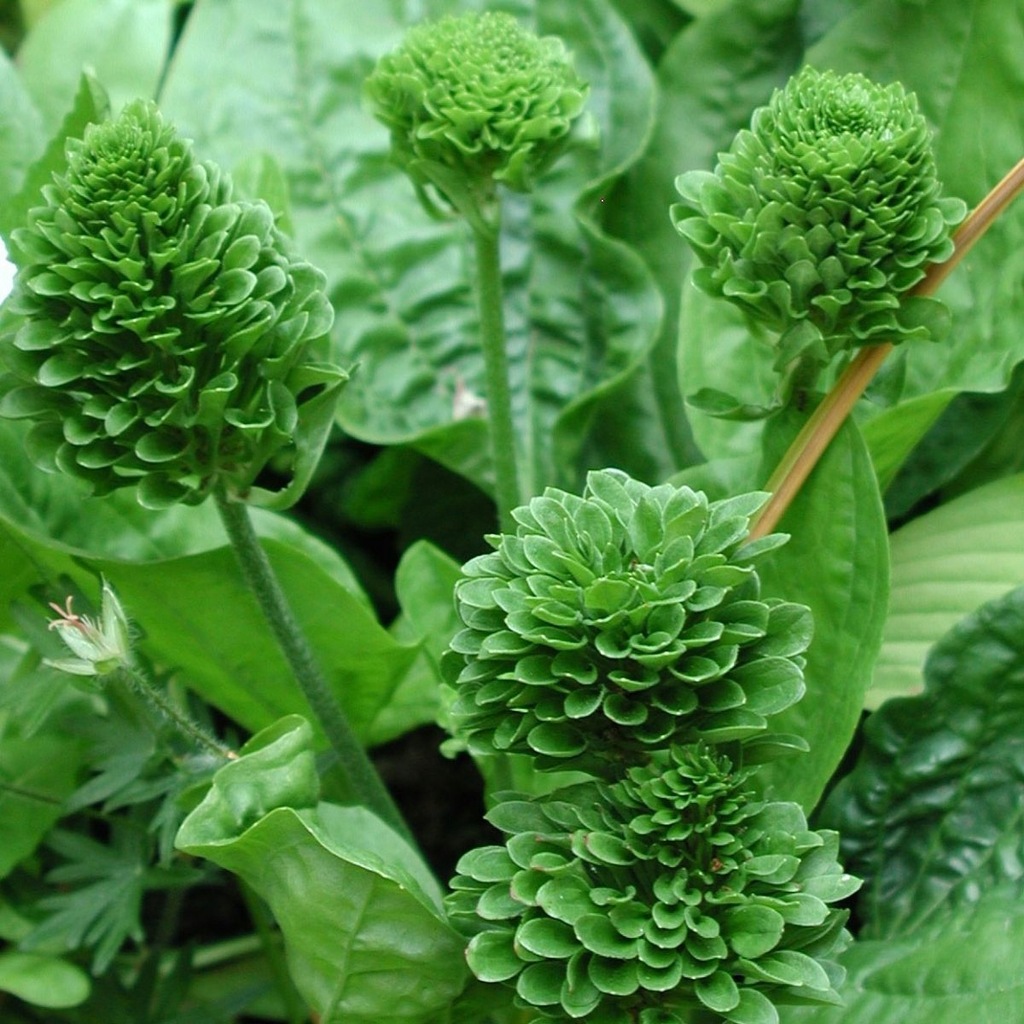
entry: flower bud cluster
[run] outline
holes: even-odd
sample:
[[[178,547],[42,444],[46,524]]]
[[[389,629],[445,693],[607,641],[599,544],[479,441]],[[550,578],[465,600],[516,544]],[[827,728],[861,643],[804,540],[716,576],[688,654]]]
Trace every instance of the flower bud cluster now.
[[[553,488],[513,513],[519,525],[516,534],[489,538],[496,551],[470,560],[456,589],[457,606],[465,628],[454,637],[445,665],[456,691],[452,718],[473,751],[497,750],[532,755],[540,768],[575,769],[613,776],[673,742],[754,743],[768,756],[767,719],[796,702],[803,694],[802,655],[811,637],[811,617],[806,607],[761,597],[755,560],[785,539],[777,535],[752,544],[746,542],[750,516],[763,502],[765,494],[750,494],[715,503],[686,487],[648,486],[612,469],[590,473],[582,498]]]
[[[45,204],[30,211],[28,225],[12,233],[12,255],[19,269],[7,308],[17,322],[1,353],[9,371],[0,381],[2,415],[35,421],[27,446],[40,464],[87,480],[98,494],[137,484],[140,501],[154,507],[201,501],[218,483],[244,497],[269,461],[288,474],[311,421],[322,417],[324,396],[334,394],[346,376],[336,368],[313,360],[325,351],[333,316],[321,273],[296,256],[265,203],[233,201],[230,183],[214,164],[200,162],[149,102],[130,103],[117,119],[88,127],[83,139],[68,141],[66,170],[43,189]]]
[[[576,73],[562,41],[554,37],[538,38],[507,13],[487,12],[450,16],[409,30],[399,48],[381,58],[366,84],[366,94],[374,115],[391,130],[393,158],[421,184],[430,181],[452,200],[459,188],[486,189],[498,181],[516,191],[530,191],[537,176],[550,165],[564,147],[573,121],[581,112],[588,89]]]
[[[778,334],[776,367],[781,370],[798,356],[822,366],[840,351],[863,345],[935,337],[945,331],[946,309],[935,299],[905,296],[923,278],[927,265],[952,255],[951,230],[967,212],[962,200],[941,197],[928,125],[914,98],[898,83],[882,86],[858,74],[839,75],[806,67],[754,114],[749,129],[740,132],[713,172],[694,171],[681,175],[675,183],[683,201],[672,209],[673,220],[702,263],[692,279],[706,293],[729,300]]]
[[[812,634],[808,609],[761,597],[755,561],[785,538],[748,542],[749,518],[765,497],[754,493],[715,503],[686,487],[647,486],[614,469],[590,473],[582,497],[551,489],[515,512],[517,534],[490,538],[495,551],[468,562],[455,593],[464,628],[443,661],[456,694],[451,710],[457,733],[480,755],[502,751],[530,756],[537,769],[573,769],[593,779],[532,799],[508,793],[486,817],[507,836],[504,845],[474,849],[460,860],[447,903],[452,920],[469,938],[467,961],[478,979],[511,986],[518,1006],[536,1011],[535,1022],[584,1020],[590,1024],[681,1024],[697,1018],[743,1024],[778,1024],[777,1005],[790,1001],[835,1000],[840,971],[829,959],[846,942],[845,912],[832,905],[850,895],[860,883],[839,868],[837,834],[810,830],[797,804],[762,800],[754,766],[794,744],[768,731],[768,717],[792,705],[803,694],[802,655]]]
[[[448,902],[453,921],[472,934],[466,957],[479,979],[513,985],[520,1003],[537,1009],[536,1021],[584,1019],[591,1024],[684,1024],[696,1009],[737,1024],[778,1021],[775,1005],[792,1000],[835,1000],[840,971],[828,958],[843,946],[846,913],[829,905],[851,895],[860,883],[838,867],[838,834],[810,830],[797,804],[758,801],[747,773],[734,771],[728,759],[699,743],[674,748],[610,787],[584,783],[537,801],[505,801],[487,816],[509,836],[506,845],[478,848],[461,858]]]

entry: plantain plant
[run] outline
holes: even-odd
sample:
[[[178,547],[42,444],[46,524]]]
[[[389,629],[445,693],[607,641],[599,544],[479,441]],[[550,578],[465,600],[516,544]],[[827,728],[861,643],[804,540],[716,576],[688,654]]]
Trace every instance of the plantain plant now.
[[[16,270],[0,315],[0,816],[0,1015],[6,1022],[314,1021],[323,1024],[939,1024],[1018,1013],[1024,931],[1019,803],[1022,617],[1024,527],[1020,446],[1020,212],[1007,207],[1023,184],[1015,108],[993,98],[1020,79],[1012,2],[830,5],[773,0],[661,4],[515,0],[495,10],[444,0],[406,11],[338,0],[261,8],[234,0],[119,5],[101,0],[29,11],[17,66],[0,59],[0,231]]]

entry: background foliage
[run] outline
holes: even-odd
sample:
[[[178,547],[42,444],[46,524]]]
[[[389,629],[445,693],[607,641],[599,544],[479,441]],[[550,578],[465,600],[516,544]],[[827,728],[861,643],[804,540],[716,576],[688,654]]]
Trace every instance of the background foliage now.
[[[135,96],[153,97],[203,158],[221,162],[245,194],[267,199],[306,257],[328,274],[335,359],[356,369],[317,480],[294,518],[261,514],[259,532],[361,738],[378,745],[445,718],[437,662],[456,625],[450,596],[460,561],[480,551],[493,521],[469,240],[458,224],[430,221],[388,156],[388,136],[363,107],[361,83],[377,58],[416,20],[466,8],[499,7],[566,41],[592,93],[573,147],[532,196],[509,198],[502,241],[517,427],[529,453],[527,488],[578,487],[588,469],[613,464],[652,484],[671,478],[705,488],[713,498],[761,486],[797,423],[737,424],[685,409],[683,396],[711,386],[759,403],[769,393],[771,352],[737,313],[685,284],[690,257],[667,217],[677,173],[710,167],[751,113],[803,63],[905,83],[934,127],[939,170],[948,191],[974,205],[1024,151],[1024,25],[1019,0],[526,0],[490,5],[449,0],[285,0],[271,5],[232,0],[40,0],[0,6],[8,55],[0,55],[0,235],[7,236],[63,154],[63,138]],[[845,858],[868,881],[856,904],[844,1008],[786,1008],[784,1024],[875,1024],[1013,1019],[1024,989],[1020,722],[1024,563],[1023,216],[1011,208],[942,288],[955,320],[947,342],[907,346],[890,360],[783,523],[793,542],[764,560],[765,592],[812,605],[817,627],[806,670],[808,695],[777,727],[806,736],[812,753],[771,767],[774,793],[816,812],[811,822],[843,831]],[[78,592],[83,610],[101,573],[114,584],[138,625],[140,650],[180,702],[239,741],[304,706],[245,591],[211,509],[144,512],[128,497],[90,498],[28,464],[18,426],[0,420],[0,932],[0,1017],[20,1021],[301,1019],[259,897],[170,849],[174,831],[210,772],[158,731],[126,694],[106,699],[74,689],[39,662],[57,649],[45,628],[45,603]],[[447,958],[451,941],[428,897],[394,910],[395,875],[365,850],[343,849],[299,816],[274,818],[272,844],[303,828],[344,883],[370,886],[400,943],[406,919],[418,921]],[[449,1018],[423,1004],[421,1019],[481,1021],[487,998],[471,988]],[[450,845],[435,855],[446,871],[459,845],[443,795],[428,800]],[[370,1019],[395,1020],[386,992],[369,993]],[[413,770],[432,778],[440,763],[428,758]]]

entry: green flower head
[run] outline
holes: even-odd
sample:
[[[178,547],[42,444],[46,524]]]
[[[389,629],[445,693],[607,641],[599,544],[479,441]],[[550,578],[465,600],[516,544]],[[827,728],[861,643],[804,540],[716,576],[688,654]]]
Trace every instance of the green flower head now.
[[[681,1024],[696,1018],[729,1022],[778,1021],[775,1005],[792,1001],[835,1001],[841,970],[830,960],[846,943],[845,912],[830,905],[854,893],[861,883],[839,867],[837,833],[811,831],[798,804],[758,801],[744,772],[734,772],[728,760],[699,744],[674,748],[613,786],[583,784],[535,801],[507,800],[487,815],[508,836],[505,845],[475,849],[460,859],[448,904],[453,922],[471,937],[466,958],[478,979],[514,986],[518,1005],[538,1009],[536,1021],[585,1019],[590,1024]]]
[[[16,322],[1,351],[10,372],[0,381],[2,415],[36,421],[27,443],[37,462],[87,480],[98,494],[137,484],[139,500],[150,506],[199,502],[217,485],[242,498],[254,493],[254,480],[270,461],[294,481],[307,476],[331,421],[334,399],[345,374],[314,359],[324,352],[333,314],[325,295],[323,275],[294,254],[265,203],[232,201],[230,183],[213,164],[200,162],[149,102],[131,103],[117,119],[88,127],[83,139],[68,142],[66,170],[42,191],[46,204],[30,211],[28,225],[12,234],[12,255],[18,270],[8,307]],[[293,501],[304,479],[282,491]]]
[[[746,763],[767,757],[776,740],[766,735],[767,718],[796,702],[803,694],[802,656],[811,636],[810,612],[803,606],[761,597],[756,558],[785,539],[778,535],[748,544],[749,516],[764,502],[763,493],[714,502],[686,487],[647,486],[614,469],[590,473],[582,497],[551,488],[515,512],[517,534],[488,538],[497,550],[469,561],[455,591],[464,629],[454,637],[444,664],[457,693],[451,710],[455,727],[476,753],[496,750],[532,755],[540,768],[570,768],[612,777],[670,743],[696,741],[744,744]]]
[[[776,367],[782,369],[799,355],[823,366],[839,351],[862,345],[932,337],[945,330],[945,308],[935,299],[903,296],[923,278],[927,265],[947,259],[952,253],[950,229],[964,217],[966,207],[959,199],[943,199],[931,147],[931,133],[915,99],[897,83],[881,86],[858,74],[839,75],[806,67],[753,116],[750,129],[740,132],[713,172],[683,173],[675,182],[683,201],[672,209],[673,221],[703,264],[694,273],[694,283],[709,294],[726,298],[779,334]]]
[[[562,42],[554,37],[540,38],[523,28],[510,14],[491,12],[451,16],[411,29],[398,49],[381,58],[366,84],[366,93],[374,115],[391,130],[393,156],[420,185],[429,180],[457,205],[459,187],[487,191],[495,180],[517,191],[530,191],[536,178],[558,156],[584,103],[587,87],[577,75]]]

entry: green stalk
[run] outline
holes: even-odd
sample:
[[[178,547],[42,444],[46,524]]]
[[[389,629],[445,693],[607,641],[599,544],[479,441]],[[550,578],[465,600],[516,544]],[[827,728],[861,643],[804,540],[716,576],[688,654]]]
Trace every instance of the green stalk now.
[[[193,741],[198,747],[226,760],[237,760],[237,754],[203,729],[173,702],[161,689],[150,682],[142,671],[135,666],[127,663],[122,663],[118,670],[128,687],[140,696],[181,733]]]
[[[480,340],[484,358],[486,395],[490,428],[491,452],[495,478],[495,494],[501,532],[514,533],[515,523],[511,515],[512,509],[523,503],[525,498],[520,489],[503,314],[503,294],[500,261],[500,235],[497,216],[488,225],[473,227],[477,268],[477,293],[480,324]]]
[[[893,347],[890,343],[864,347],[844,371],[832,389],[816,408],[773,472],[765,488],[771,495],[752,525],[749,536],[751,540],[764,536],[774,530],[818,461]],[[931,296],[1008,205],[1024,188],[1024,158],[991,190],[953,235],[954,251],[948,261],[930,266],[925,276],[909,294],[921,296]]]
[[[314,657],[307,640],[294,616],[267,556],[257,537],[246,504],[231,499],[219,488],[215,493],[217,507],[245,579],[285,657],[316,719],[337,756],[340,768],[350,791],[368,807],[409,841],[413,840],[407,825],[359,741]]]

